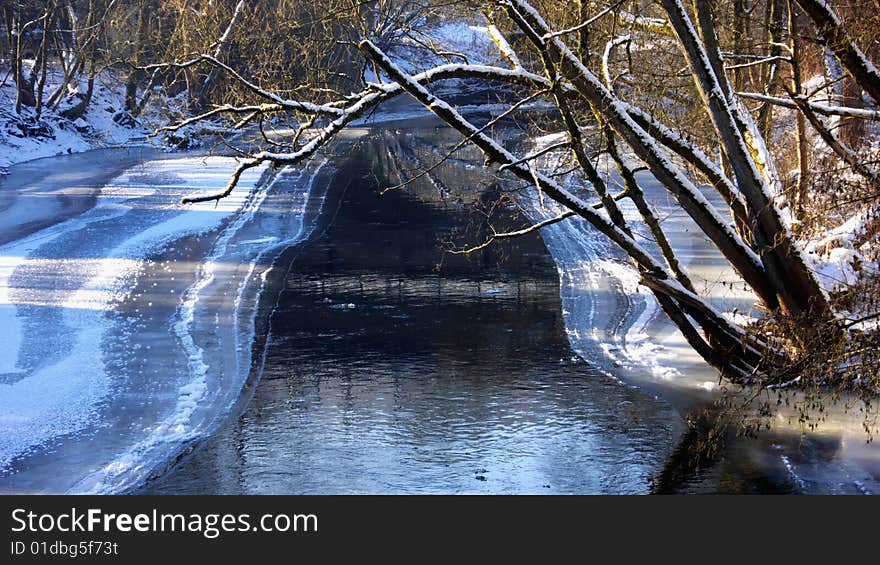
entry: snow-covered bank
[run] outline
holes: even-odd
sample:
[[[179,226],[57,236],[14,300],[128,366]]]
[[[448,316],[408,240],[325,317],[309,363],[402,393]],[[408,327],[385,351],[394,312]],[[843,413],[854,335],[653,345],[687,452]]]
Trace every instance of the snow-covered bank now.
[[[20,115],[15,113],[16,88],[13,80],[5,80],[0,87],[0,175],[5,174],[10,166],[14,164],[46,157],[84,151],[97,148],[127,144],[144,139],[149,130],[148,126],[134,120],[124,111],[124,95],[125,85],[110,72],[106,72],[96,77],[92,99],[84,114],[74,121],[61,116],[65,108],[63,102],[58,108],[45,108],[39,120],[33,108],[22,106]],[[50,67],[47,74],[46,91],[51,92],[63,78],[59,68]],[[0,67],[0,74],[6,74],[7,69]]]
[[[640,276],[622,252],[583,219],[575,217],[542,229],[542,236],[558,267],[566,328],[571,346],[580,356],[591,361],[609,374],[651,390],[663,389],[665,397],[683,412],[705,400],[717,384],[717,374],[690,347],[675,326],[666,319],[649,289],[639,284]],[[647,200],[653,204],[662,218],[664,230],[699,292],[708,298],[721,311],[736,310],[747,315],[755,301],[735,272],[696,225],[649,173],[640,172],[637,178]],[[552,219],[564,210],[556,203],[531,191],[520,203],[535,222]],[[631,201],[624,199],[619,202],[621,211],[630,224],[641,229],[636,238],[657,258],[662,257]],[[599,170],[613,187],[622,182],[611,159],[600,159]],[[590,201],[589,185],[579,178],[569,178],[569,188]],[[557,149],[541,159],[544,166],[564,168],[559,162],[566,156]],[[558,142],[557,134],[538,139],[537,151]],[[703,195],[714,204],[720,204],[720,196],[706,189]]]
[[[558,267],[566,331],[572,348],[580,357],[623,382],[653,392],[676,408],[683,416],[702,409],[717,398],[720,382],[717,372],[700,358],[661,310],[649,290],[639,285],[639,275],[621,252],[582,219],[575,217],[541,229],[541,234]],[[859,401],[846,397],[825,407],[822,422],[806,436],[807,424],[801,420],[798,406],[804,399],[792,394],[782,406],[775,406],[770,430],[762,430],[757,439],[739,438],[725,446],[725,461],[707,470],[682,489],[687,492],[717,492],[723,489],[721,476],[732,466],[736,474],[747,468],[790,485],[793,492],[867,494],[880,492],[877,442],[868,444],[864,426],[865,413],[853,408]],[[699,292],[719,310],[744,320],[761,316],[753,310],[755,300],[735,272],[706,237],[650,174],[638,173],[639,184],[663,221],[663,228]],[[520,203],[535,222],[555,217],[563,210],[546,197],[542,201],[531,191]],[[619,201],[625,217],[635,225],[638,213],[627,200]],[[607,178],[616,179],[613,165],[605,162],[600,168]],[[719,196],[704,188],[704,195],[718,205]],[[652,244],[647,247],[658,257],[660,251]],[[648,234],[640,233],[640,241],[648,241]],[[554,137],[541,140],[549,146]],[[577,181],[570,188],[577,190]]]
[[[127,282],[140,269],[140,259],[186,233],[203,233],[213,229],[228,215],[240,208],[259,177],[257,171],[247,176],[231,200],[216,210],[206,204],[175,211],[179,195],[221,187],[233,165],[228,159],[215,158],[207,161],[188,159],[150,163],[126,172],[102,189],[96,206],[84,215],[0,248],[3,260],[0,276],[0,317],[4,343],[13,345],[4,351],[1,367],[6,375],[0,402],[4,432],[0,441],[0,466],[6,467],[13,458],[61,434],[75,432],[96,416],[97,404],[106,396],[111,377],[102,365],[100,345],[108,329],[102,315],[126,294]],[[51,365],[32,354],[35,343],[41,340],[26,329],[31,319],[22,309],[57,310],[74,346]],[[83,240],[72,257],[59,256],[56,250],[78,236]],[[127,229],[118,234],[107,234],[97,242],[92,235],[111,222]],[[166,185],[159,187],[140,180],[165,176]],[[104,246],[106,250],[97,257],[95,251]],[[38,276],[44,288],[34,285]]]
[[[0,491],[115,491],[130,487],[187,441],[209,429],[212,421],[233,403],[249,370],[255,303],[276,251],[307,233],[304,211],[311,202],[311,189],[321,168],[320,162],[280,176],[272,184],[258,183],[262,170],[249,171],[231,196],[217,204],[178,205],[181,196],[216,191],[225,185],[235,165],[234,158],[212,157],[155,160],[130,169],[99,189],[93,209],[0,246],[0,325],[5,349],[0,355]],[[177,262],[158,268],[153,256],[174,253]],[[166,351],[155,372],[148,371],[155,348]],[[225,351],[239,352],[231,361],[224,360]]]

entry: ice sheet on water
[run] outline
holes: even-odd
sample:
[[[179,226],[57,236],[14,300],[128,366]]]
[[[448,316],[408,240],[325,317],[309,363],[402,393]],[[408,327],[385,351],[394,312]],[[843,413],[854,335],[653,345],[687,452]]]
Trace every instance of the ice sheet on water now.
[[[142,266],[143,258],[184,235],[209,232],[243,206],[262,173],[258,168],[247,172],[231,196],[215,207],[212,202],[180,207],[179,198],[186,194],[216,192],[224,187],[236,163],[233,158],[209,157],[156,161],[128,170],[101,190],[94,208],[80,216],[0,247],[0,339],[5,346],[0,353],[0,373],[17,375],[0,382],[0,469],[7,468],[12,460],[60,436],[76,432],[93,423],[109,390],[111,376],[105,371],[100,344],[110,325],[104,313],[130,291],[131,278]],[[73,345],[54,363],[32,371],[20,362],[29,345],[23,338],[22,304],[44,306],[25,315],[36,316],[49,309],[57,313],[73,335]],[[70,289],[47,293],[12,280],[16,272],[28,266],[50,278],[62,262],[66,272],[78,272],[84,281]],[[100,236],[111,250],[98,260],[84,258],[94,244],[92,228],[101,224]],[[130,212],[138,209],[148,211],[145,217],[159,220],[140,230],[130,222]],[[68,257],[57,257],[56,246],[61,241],[72,254]]]
[[[73,489],[77,492],[109,493],[129,487],[143,478],[150,469],[171,457],[191,441],[210,433],[235,402],[250,371],[256,317],[268,270],[266,258],[284,248],[308,237],[315,224],[306,221],[305,215],[318,174],[328,162],[323,159],[295,169],[297,174],[288,169],[253,191],[233,219],[218,232],[206,257],[201,261],[195,281],[183,294],[170,329],[187,358],[188,373],[168,414],[98,470],[81,479]],[[233,322],[231,329],[222,329],[217,319],[223,306],[214,303],[221,294],[227,302]],[[270,192],[276,194],[285,190],[291,198],[280,208],[268,201]],[[221,361],[223,349],[235,352],[237,360],[230,366]],[[206,344],[203,334],[207,327],[212,338]],[[242,268],[237,275],[230,271],[231,264]],[[275,190],[280,178],[288,188]],[[267,232],[277,235],[253,237]]]

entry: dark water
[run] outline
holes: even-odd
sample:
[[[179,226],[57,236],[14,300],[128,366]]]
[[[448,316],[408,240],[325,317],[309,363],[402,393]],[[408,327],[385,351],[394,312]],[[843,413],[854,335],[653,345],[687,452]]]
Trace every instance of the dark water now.
[[[854,493],[872,492],[876,483],[876,450],[864,449],[864,437],[830,424],[827,434],[804,437],[798,432],[796,416],[780,412],[772,429],[755,440],[734,437],[733,428],[714,455],[697,466],[688,449],[700,438],[684,431],[684,415],[671,407],[681,391],[656,382],[655,393],[621,384],[574,355],[566,336],[557,269],[540,236],[532,234],[466,256],[447,253],[452,245],[476,245],[487,240],[487,220],[499,231],[523,227],[512,207],[491,207],[498,195],[493,179],[484,175],[478,156],[465,150],[402,189],[380,192],[444,157],[450,132],[421,125],[410,129],[375,131],[343,147],[333,160],[338,167],[310,239],[290,249],[274,277],[281,295],[268,323],[263,375],[243,410],[174,470],[149,483],[142,492],[173,494],[344,493]],[[615,305],[610,296],[596,304]]]
[[[170,474],[149,486],[152,493],[647,493],[681,433],[681,417],[660,399],[614,381],[575,357],[565,337],[555,265],[536,233],[468,256],[446,254],[449,238],[478,244],[487,236],[480,201],[492,201],[491,180],[476,178],[468,161],[454,162],[404,189],[377,193],[436,152],[436,137],[444,134],[391,131],[373,135],[354,145],[329,191],[315,235],[295,249],[277,309],[272,317],[263,377],[245,411]],[[524,225],[511,211],[495,210],[491,219],[498,230]]]

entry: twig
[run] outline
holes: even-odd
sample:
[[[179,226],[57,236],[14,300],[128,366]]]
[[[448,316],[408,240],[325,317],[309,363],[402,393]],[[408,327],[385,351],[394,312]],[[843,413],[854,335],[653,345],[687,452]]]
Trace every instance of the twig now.
[[[470,254],[485,248],[492,244],[495,240],[518,237],[537,231],[545,227],[558,223],[576,215],[573,211],[569,210],[553,218],[548,219],[519,230],[508,232],[494,232],[485,242],[473,247],[462,249],[449,251],[449,253],[456,254]]]

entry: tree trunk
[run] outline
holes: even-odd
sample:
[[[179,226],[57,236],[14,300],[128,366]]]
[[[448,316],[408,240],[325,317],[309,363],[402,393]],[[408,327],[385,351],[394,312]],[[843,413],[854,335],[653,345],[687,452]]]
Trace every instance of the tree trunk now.
[[[861,87],[873,100],[875,104],[880,105],[880,73],[877,69],[867,58],[859,47],[843,27],[841,20],[828,4],[823,0],[795,0],[815,24],[825,44]]]
[[[48,46],[50,34],[49,28],[54,23],[54,17],[55,1],[50,1],[47,5],[45,13],[43,17],[43,32],[39,49],[35,63],[34,72],[39,78],[36,86],[35,95],[35,103],[36,115],[39,120],[43,107],[43,93],[47,76],[48,54]]]
[[[740,190],[746,198],[754,235],[754,242],[777,298],[778,303],[787,314],[797,317],[813,313],[826,320],[830,320],[832,316],[826,299],[814,276],[804,261],[770,197],[770,189],[762,178],[736,116],[738,110],[726,101],[731,90],[724,74],[716,75],[710,62],[720,55],[715,51],[709,51],[699,42],[689,16],[679,0],[661,0],[691,68],[692,74],[729,160]],[[714,30],[704,29],[704,36],[713,34]]]
[[[768,28],[770,40],[770,48],[769,53],[770,57],[778,57],[782,56],[783,35],[786,13],[785,0],[768,0],[768,9],[769,13],[768,22]],[[757,120],[760,132],[764,139],[769,139],[771,132],[773,105],[765,102],[760,108]],[[767,95],[775,95],[779,71],[779,59],[767,63],[764,78],[764,90]]]
[[[225,48],[229,42],[230,37],[241,17],[246,6],[245,0],[240,0],[237,4],[225,30],[217,42],[217,46],[212,54],[214,58],[219,60]],[[197,104],[196,110],[203,111],[207,106],[208,98],[217,75],[217,69],[212,67],[204,81],[200,86],[196,94]]]
[[[131,62],[135,66],[140,64],[141,60],[141,52],[142,46],[146,44],[146,36],[152,9],[151,0],[141,0],[138,12],[137,23],[134,46]],[[140,82],[143,78],[145,72],[134,67],[130,72],[126,80],[125,101],[125,111],[133,115],[137,110],[138,103],[137,92]]]
[[[12,7],[4,6],[4,17],[9,36],[11,55],[12,78],[16,86],[15,112],[20,115],[22,106],[34,107],[35,101],[32,83],[25,74],[23,65],[22,38],[23,31],[21,23],[21,5],[17,0]]]
[[[749,19],[746,11],[745,0],[733,0],[733,52],[738,55],[744,54],[746,50],[746,41],[749,37]],[[733,84],[736,91],[742,91],[746,83],[745,79],[746,69],[741,67],[733,70]]]
[[[798,165],[798,175],[796,185],[796,212],[798,217],[803,218],[807,203],[808,187],[810,150],[806,132],[806,118],[802,112],[796,112],[796,150]],[[792,58],[791,72],[792,90],[799,96],[802,92],[801,57],[801,43],[798,36],[797,9],[793,0],[788,0],[789,20],[789,42]]]

